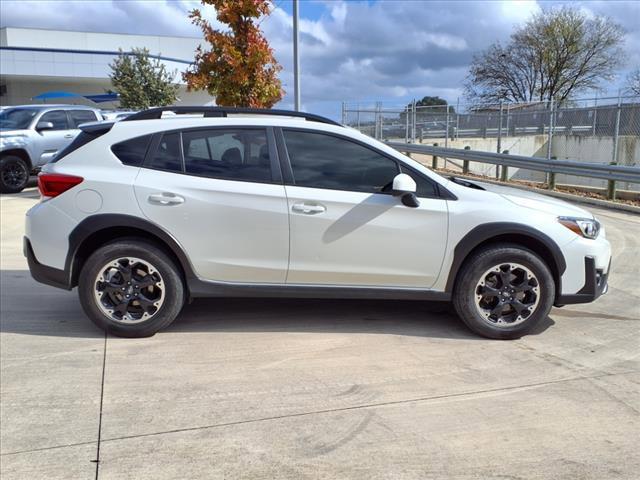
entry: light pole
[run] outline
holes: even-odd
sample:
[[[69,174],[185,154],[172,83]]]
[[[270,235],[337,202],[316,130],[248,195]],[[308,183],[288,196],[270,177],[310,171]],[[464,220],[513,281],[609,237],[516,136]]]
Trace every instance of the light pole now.
[[[299,55],[298,44],[299,40],[298,27],[298,17],[299,13],[298,10],[299,4],[298,0],[293,0],[293,39],[294,81],[294,109],[298,112],[300,109],[300,89],[299,66]]]

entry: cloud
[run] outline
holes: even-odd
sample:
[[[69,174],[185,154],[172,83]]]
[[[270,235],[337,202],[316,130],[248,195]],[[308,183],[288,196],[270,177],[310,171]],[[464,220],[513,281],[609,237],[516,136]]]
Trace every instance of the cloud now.
[[[535,0],[485,2],[475,1],[438,2],[396,1],[361,2],[336,0],[310,3],[301,2],[300,41],[302,99],[306,108],[335,115],[339,110],[339,101],[386,100],[400,104],[413,97],[440,95],[453,102],[461,92],[461,85],[474,52],[485,48],[494,41],[507,41],[514,26],[522,23],[542,7]],[[201,5],[196,0],[86,1],[23,1],[3,0],[0,4],[0,21],[2,26],[25,26],[124,33],[199,36],[199,31],[190,23],[186,12]],[[292,17],[282,8],[276,8],[270,17],[261,20],[261,25],[284,69],[281,75],[288,94],[280,106],[287,107],[292,104]],[[640,65],[640,2],[590,1],[577,4],[595,15],[608,15],[628,30],[626,46],[630,64]],[[205,10],[208,18],[216,22],[212,9]],[[555,2],[542,4],[546,7],[563,4]]]

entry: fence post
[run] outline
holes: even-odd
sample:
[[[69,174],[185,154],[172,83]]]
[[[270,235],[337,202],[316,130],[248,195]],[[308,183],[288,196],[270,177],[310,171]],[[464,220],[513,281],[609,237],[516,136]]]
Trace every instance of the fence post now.
[[[469,172],[469,160],[465,160],[467,159],[463,160],[463,173],[466,174]],[[471,147],[470,146],[466,146],[465,145],[464,150],[470,150]]]
[[[416,143],[416,139],[417,119],[417,103],[415,99],[413,101],[413,108],[412,135],[412,143]]]
[[[502,124],[503,106],[503,102],[501,99],[500,103],[499,112],[499,123],[498,127],[497,146],[497,153],[500,153],[501,149],[502,133]]]
[[[411,104],[405,107],[405,112],[404,110],[405,116],[405,143],[409,143],[409,120],[411,108]]]
[[[435,171],[438,167],[438,157],[435,155],[433,155],[432,160],[432,167]],[[438,147],[438,143],[434,143],[433,145],[434,147]]]
[[[608,180],[607,197],[610,200],[615,200],[616,198],[616,181],[614,180]],[[610,162],[610,165],[615,165],[618,163],[614,162]]]
[[[619,131],[621,111],[621,98],[619,94],[616,112],[615,127],[614,131],[613,148],[613,156],[612,161],[614,164],[618,162],[618,151]]]
[[[455,136],[456,141],[459,137],[459,126],[460,108],[459,97],[457,98],[456,111],[456,119]]]
[[[506,182],[508,181],[508,166],[506,165],[502,165],[501,170],[501,181]],[[508,155],[509,154],[509,150],[505,150],[501,153]]]
[[[548,177],[548,189],[551,190],[555,190],[556,186],[556,176],[555,172],[549,172]],[[558,158],[554,156],[555,157],[551,157],[552,160],[556,160]]]
[[[343,101],[342,104],[341,120],[342,125],[345,125],[346,123],[346,102]]]
[[[449,127],[449,106],[447,103],[446,110],[446,118],[445,137],[445,148],[448,148]]]
[[[554,100],[552,97],[549,104],[550,108],[549,117],[548,138],[547,145],[547,159],[550,160],[552,159],[552,143],[553,139],[554,117]],[[550,189],[555,189],[555,176],[553,176],[553,187],[551,187],[552,181],[551,176],[554,174],[550,173],[547,176],[548,184],[550,185]]]

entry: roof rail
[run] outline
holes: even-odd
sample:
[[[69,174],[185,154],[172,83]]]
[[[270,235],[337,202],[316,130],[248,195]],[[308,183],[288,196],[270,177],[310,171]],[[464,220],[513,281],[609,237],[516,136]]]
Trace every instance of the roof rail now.
[[[148,109],[129,116],[121,120],[122,122],[138,120],[158,119],[162,118],[163,112],[173,112],[177,114],[203,114],[204,117],[227,117],[231,114],[267,115],[297,117],[316,122],[334,125],[341,126],[338,122],[332,120],[318,115],[302,112],[286,110],[231,107],[215,107],[193,106],[169,106]]]

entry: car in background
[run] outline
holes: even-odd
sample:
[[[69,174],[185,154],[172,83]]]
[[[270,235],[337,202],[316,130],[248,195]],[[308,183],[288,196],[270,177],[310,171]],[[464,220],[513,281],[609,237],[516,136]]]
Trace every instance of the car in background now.
[[[101,113],[104,120],[111,121],[119,121],[138,112],[129,110],[125,111],[102,110]]]
[[[73,141],[80,131],[79,126],[84,123],[100,121],[104,119],[97,109],[79,105],[23,105],[3,108],[0,112],[0,193],[16,193],[22,191],[27,184],[30,174],[34,173]]]

